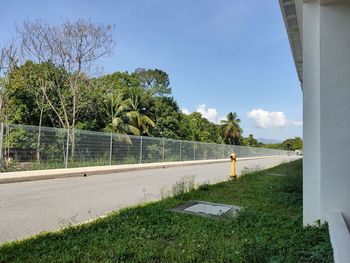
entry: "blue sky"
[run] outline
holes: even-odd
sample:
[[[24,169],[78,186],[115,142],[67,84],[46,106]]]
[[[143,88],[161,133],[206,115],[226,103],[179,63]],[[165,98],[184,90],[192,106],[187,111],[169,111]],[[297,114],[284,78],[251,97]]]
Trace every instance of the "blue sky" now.
[[[101,61],[105,73],[117,71],[132,71],[138,67],[162,69],[169,74],[174,97],[185,112],[200,111],[205,116],[214,121],[218,121],[230,111],[236,111],[241,119],[245,137],[251,132],[256,137],[280,139],[302,135],[302,95],[283,22],[277,0],[270,1],[252,0],[222,0],[218,1],[206,0],[103,0],[68,0],[52,1],[0,0],[2,12],[0,19],[0,43],[6,41],[14,32],[15,24],[27,19],[41,18],[53,23],[59,22],[63,19],[90,18],[93,22],[115,24],[116,50],[112,56]]]

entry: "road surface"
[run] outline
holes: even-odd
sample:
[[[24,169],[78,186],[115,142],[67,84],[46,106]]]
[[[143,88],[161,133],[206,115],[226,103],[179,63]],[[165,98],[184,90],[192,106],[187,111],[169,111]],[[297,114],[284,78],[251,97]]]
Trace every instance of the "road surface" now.
[[[75,224],[90,220],[121,208],[140,203],[159,199],[162,192],[169,190],[179,180],[184,177],[194,177],[195,183],[200,184],[205,182],[216,183],[228,179],[230,168],[230,162],[179,167],[138,171],[134,171],[84,177],[66,178],[7,184],[0,185],[0,243],[28,237],[44,231],[56,230],[71,224]],[[296,156],[290,157],[285,156],[272,158],[238,161],[237,166],[238,175],[244,169],[261,169],[273,166],[297,158]]]

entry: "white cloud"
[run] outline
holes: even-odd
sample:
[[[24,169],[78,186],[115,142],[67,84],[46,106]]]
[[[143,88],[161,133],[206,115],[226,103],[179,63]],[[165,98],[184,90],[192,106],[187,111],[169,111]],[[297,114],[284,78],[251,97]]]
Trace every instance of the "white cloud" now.
[[[284,113],[285,112],[281,112],[275,111],[276,112],[271,112],[261,109],[253,109],[253,110],[247,113],[248,117],[254,120],[255,123],[257,128],[283,128],[287,126],[302,126],[302,121],[288,120]]]
[[[217,109],[213,108],[207,108],[206,104],[201,104],[197,105],[195,112],[198,112],[202,114],[202,116],[210,121],[215,123],[219,123],[222,119],[226,119],[223,117],[219,117],[219,115]],[[182,107],[181,112],[188,115],[193,113],[186,108],[183,108]]]
[[[214,108],[208,108],[207,109],[206,104],[201,104],[197,106],[196,111],[197,112],[201,113],[203,117],[207,119],[212,122],[217,123],[219,120],[218,113],[216,109]]]
[[[292,125],[300,127],[304,126],[303,125],[303,121],[297,121],[293,120],[292,122],[291,120]]]
[[[189,115],[191,113],[187,108],[183,108],[182,107],[181,112],[187,115]]]

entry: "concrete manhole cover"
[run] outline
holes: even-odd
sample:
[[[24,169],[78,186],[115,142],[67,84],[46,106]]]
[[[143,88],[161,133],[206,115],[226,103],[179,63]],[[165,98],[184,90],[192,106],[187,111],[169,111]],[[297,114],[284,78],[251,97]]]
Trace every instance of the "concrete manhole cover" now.
[[[190,201],[188,202],[175,208],[169,210],[172,211],[186,213],[188,213],[201,216],[214,217],[228,217],[234,215],[235,213],[240,207],[236,206],[223,204],[213,203],[201,201]]]

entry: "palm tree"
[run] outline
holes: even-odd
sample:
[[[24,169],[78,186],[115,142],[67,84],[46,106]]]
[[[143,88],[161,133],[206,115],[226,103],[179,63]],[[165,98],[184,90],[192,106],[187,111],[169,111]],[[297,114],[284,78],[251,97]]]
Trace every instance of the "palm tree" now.
[[[130,111],[126,113],[126,115],[129,119],[133,121],[133,126],[138,129],[140,134],[144,134],[148,135],[149,131],[149,127],[153,127],[156,125],[155,124],[151,118],[147,115],[147,110],[145,106],[142,102],[142,96],[146,96],[145,92],[142,89],[138,88],[130,88],[129,92],[128,93],[129,97],[126,101],[130,108]]]
[[[223,134],[224,142],[230,144],[239,144],[240,142],[242,130],[239,124],[240,124],[240,120],[238,117],[236,112],[230,112],[227,116],[227,120],[222,120],[221,122],[223,130]]]
[[[128,100],[123,100],[123,94],[116,94],[111,92],[106,95],[104,102],[104,109],[106,113],[110,120],[110,122],[104,130],[107,131],[114,132],[118,134],[127,134],[131,133],[135,135],[139,135],[140,133],[136,127],[131,124],[132,120],[128,114],[130,108]]]

